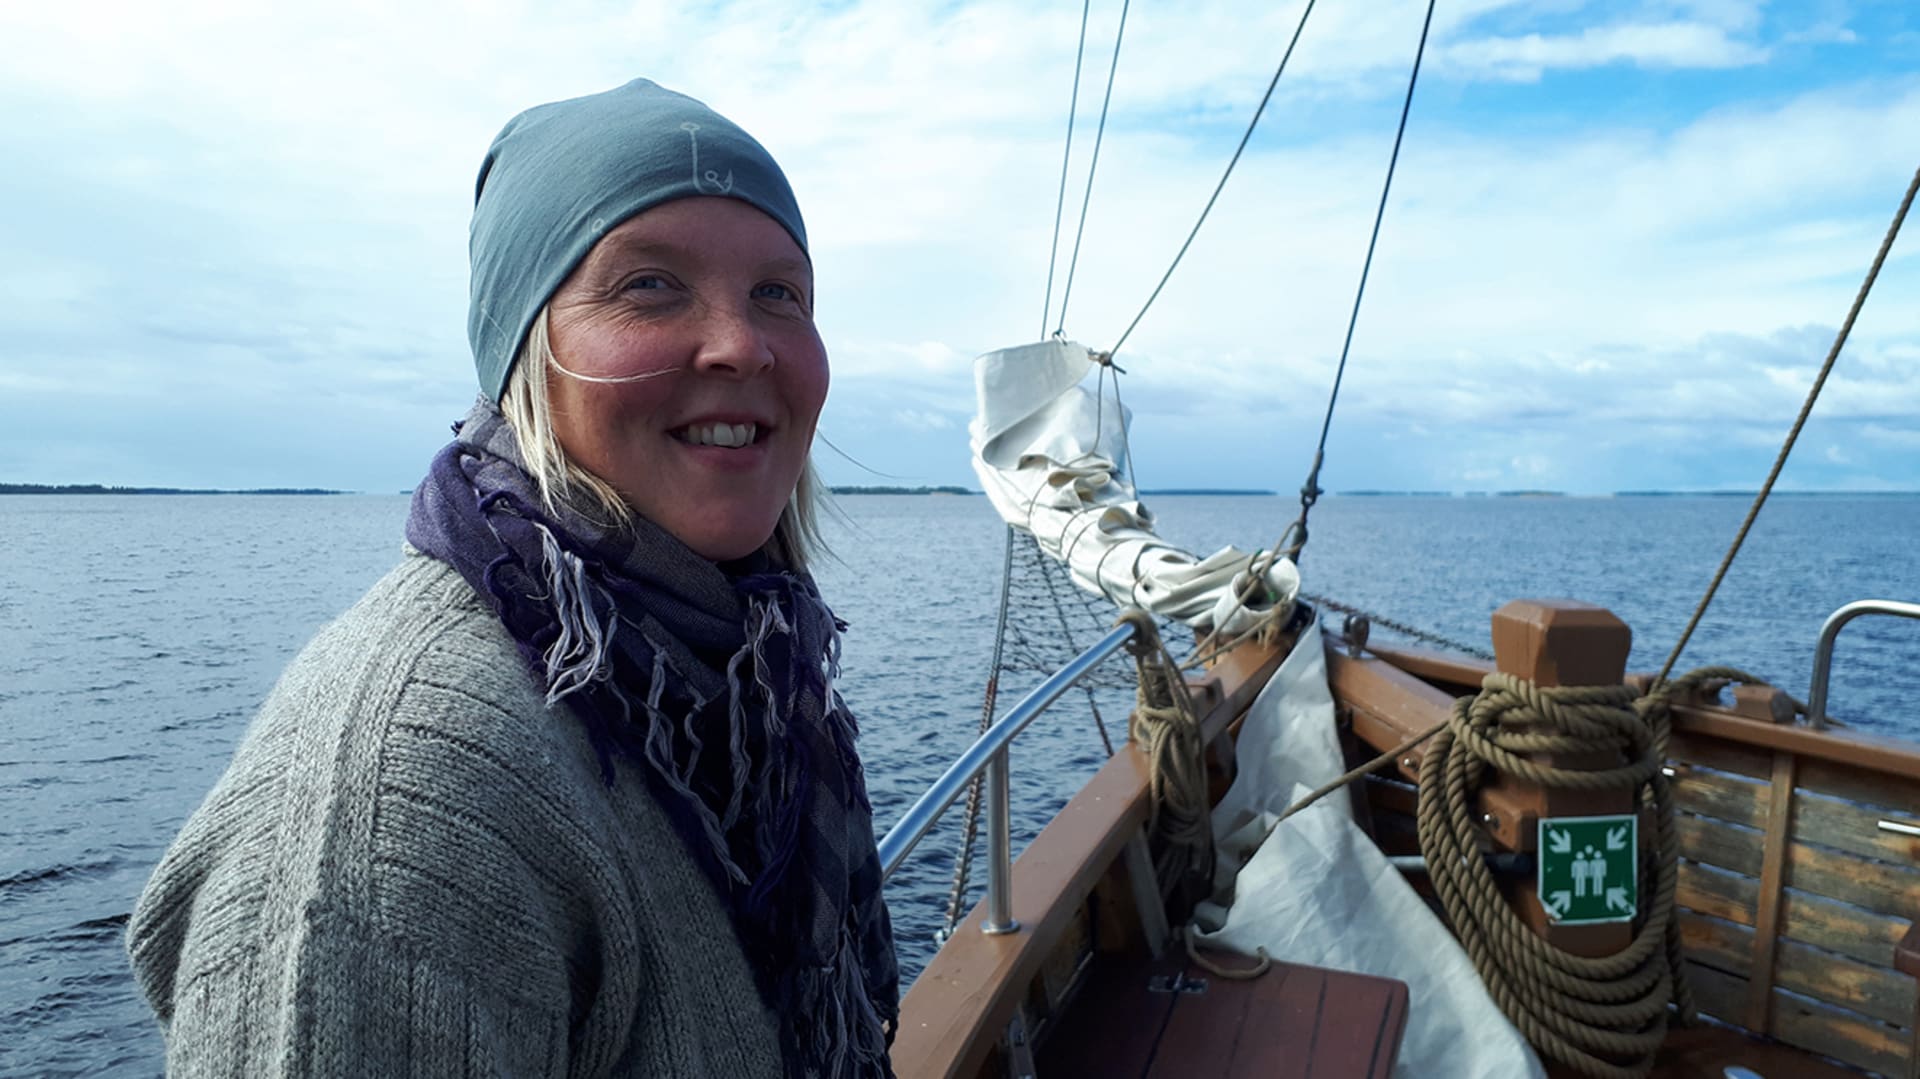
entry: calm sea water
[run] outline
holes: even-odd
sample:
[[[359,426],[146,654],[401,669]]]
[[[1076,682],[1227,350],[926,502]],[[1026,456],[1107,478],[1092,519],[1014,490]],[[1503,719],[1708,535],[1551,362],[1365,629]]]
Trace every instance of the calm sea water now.
[[[214,780],[281,667],[321,623],[344,608],[398,559],[405,497],[13,497],[0,497],[0,1071],[3,1075],[150,1076],[160,1072],[160,1038],[127,973],[121,942],[127,913],[157,857]],[[1569,596],[1609,606],[1635,628],[1634,669],[1656,669],[1685,621],[1745,509],[1743,500],[1711,498],[1551,499],[1330,498],[1317,507],[1304,569],[1309,588],[1457,638],[1484,640],[1489,612],[1515,596]],[[829,535],[840,558],[819,571],[824,592],[848,623],[844,691],[860,715],[877,819],[886,826],[973,736],[993,630],[1003,531],[984,498],[850,496]],[[1920,599],[1920,498],[1781,498],[1770,505],[1681,666],[1732,661],[1804,695],[1816,631],[1835,606],[1860,597]],[[1867,730],[1920,738],[1920,624],[1870,619],[1846,630],[1836,662],[1832,711]],[[1096,766],[1102,753],[1085,709],[1063,708],[1021,742],[1015,764],[1019,830],[1028,836]],[[1293,514],[1282,498],[1165,497],[1153,500],[1165,536],[1204,552],[1226,542],[1266,544]],[[889,887],[907,969],[924,964],[951,868],[952,822]]]

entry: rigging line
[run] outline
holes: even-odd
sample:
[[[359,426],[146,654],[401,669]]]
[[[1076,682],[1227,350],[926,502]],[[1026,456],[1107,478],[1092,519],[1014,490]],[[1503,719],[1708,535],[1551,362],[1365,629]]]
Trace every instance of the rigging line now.
[[[1109,362],[1106,366],[1113,371],[1113,389],[1119,420],[1121,436],[1121,448],[1124,456],[1128,482],[1132,488],[1137,503],[1140,497],[1140,491],[1134,468],[1134,457],[1130,444],[1130,423],[1121,398],[1120,379],[1121,370]]]
[[[1920,187],[1920,169],[1917,169],[1894,215],[1889,227],[1828,354],[1763,484],[1700,602],[1655,680],[1656,685],[1666,680],[1703,617],[1778,478],[1847,339]],[[1809,717],[1816,723],[1820,717]]]
[[[1076,271],[1094,181],[1114,84],[1131,0],[1123,0],[1122,8],[1104,96],[1089,167],[1086,190],[1083,196],[1072,254],[1064,283],[1060,316],[1055,332],[1063,334],[1067,308]]]
[[[1298,534],[1295,542],[1303,549],[1307,539],[1307,516],[1312,506],[1322,492],[1318,480],[1330,427],[1356,327],[1401,148],[1434,11],[1436,0],[1430,0],[1412,68],[1395,139],[1350,317],[1312,466],[1301,491],[1301,515],[1289,531],[1297,527]],[[1297,562],[1300,551],[1295,551],[1292,555]]]
[[[1315,1],[1308,0],[1283,56],[1271,79],[1267,88],[1227,166],[1189,234],[1146,302],[1108,352],[1117,354],[1156,300],[1187,252],[1214,206],[1239,160],[1268,104],[1303,31]]]
[[[1057,259],[1071,154],[1071,148],[1077,112],[1077,97],[1081,79],[1085,43],[1091,0],[1083,0],[1083,10],[1072,90],[1070,94],[1070,105],[1056,209],[1056,215],[1051,245],[1040,338],[1046,338],[1051,312],[1051,296]]]
[[[877,477],[899,480],[912,480],[918,477],[888,473],[872,468],[843,450],[823,434],[816,430],[815,435],[816,440],[823,443],[836,454],[851,464]]]

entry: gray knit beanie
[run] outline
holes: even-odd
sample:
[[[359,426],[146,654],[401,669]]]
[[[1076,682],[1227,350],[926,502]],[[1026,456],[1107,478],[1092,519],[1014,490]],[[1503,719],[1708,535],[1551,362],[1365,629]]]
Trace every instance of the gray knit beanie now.
[[[481,389],[494,402],[501,400],[513,362],[538,312],[602,236],[635,214],[669,201],[696,196],[722,196],[743,200],[782,224],[805,254],[807,246],[803,221],[788,181],[767,151],[746,132],[698,101],[640,79],[606,92],[538,106],[512,118],[493,142],[480,170],[470,234],[471,269],[469,335]]]

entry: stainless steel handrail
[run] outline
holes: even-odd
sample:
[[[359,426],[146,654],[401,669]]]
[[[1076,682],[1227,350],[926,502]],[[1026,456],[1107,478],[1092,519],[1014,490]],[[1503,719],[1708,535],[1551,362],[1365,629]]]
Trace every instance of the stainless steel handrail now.
[[[1886,600],[1860,600],[1842,606],[1827,618],[1821,629],[1817,645],[1807,707],[1808,722],[1815,730],[1825,727],[1825,707],[1827,701],[1832,657],[1838,633],[1843,626],[1855,618],[1869,614],[1882,614],[1920,620],[1920,604]]]
[[[1008,745],[1050,705],[1101,662],[1110,657],[1132,638],[1136,629],[1132,622],[1123,622],[1032,690],[960,755],[899,820],[878,844],[884,880],[890,877],[951,804],[983,770],[988,770],[989,861],[987,933],[1005,933],[1019,929],[1011,916],[1011,874]]]

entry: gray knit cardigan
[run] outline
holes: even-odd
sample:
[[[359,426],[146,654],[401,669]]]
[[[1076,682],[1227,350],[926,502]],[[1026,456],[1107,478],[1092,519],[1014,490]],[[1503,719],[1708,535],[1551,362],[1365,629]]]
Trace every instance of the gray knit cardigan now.
[[[450,566],[412,552],[360,602],[320,633],[281,677],[222,778],[159,864],[130,921],[128,943],[139,984],[166,1029],[168,1072],[181,1076],[778,1076],[778,1038],[723,906],[640,779],[626,768],[609,788],[583,731],[563,706],[547,708],[498,620]]]

